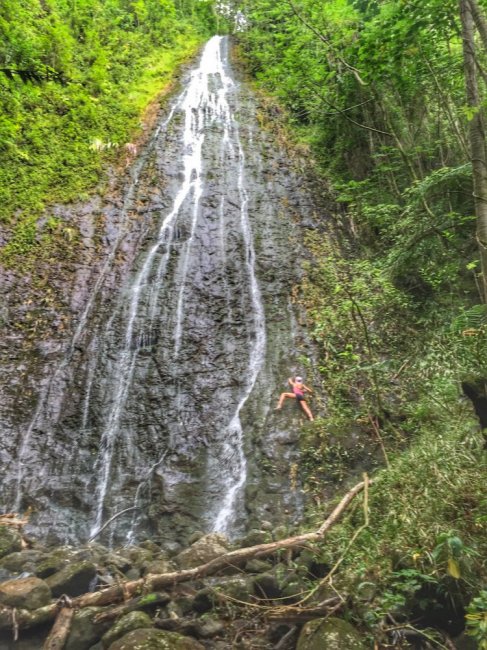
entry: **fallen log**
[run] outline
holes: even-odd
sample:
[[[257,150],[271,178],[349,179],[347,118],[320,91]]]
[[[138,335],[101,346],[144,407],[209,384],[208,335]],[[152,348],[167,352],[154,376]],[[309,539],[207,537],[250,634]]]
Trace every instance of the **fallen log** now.
[[[5,606],[0,606],[0,630],[14,629],[14,620],[16,628],[23,629],[39,626],[52,620],[56,617],[58,610],[57,602],[35,610],[15,609]]]
[[[135,610],[139,610],[158,605],[165,605],[172,599],[166,592],[160,592],[158,593],[149,593],[132,599],[117,606],[111,608],[96,615],[93,621],[97,624],[103,623],[114,619]]]
[[[365,488],[366,480],[356,485],[346,494],[317,531],[302,534],[272,542],[234,550],[194,568],[160,574],[150,574],[137,580],[123,582],[100,591],[81,595],[71,600],[72,606],[76,610],[85,607],[110,605],[132,597],[159,591],[164,588],[173,586],[177,584],[214,575],[220,571],[226,570],[226,576],[230,567],[237,571],[241,565],[252,558],[268,556],[282,549],[291,549],[321,540],[337,521],[353,499]],[[16,610],[16,619],[21,629],[35,626],[55,618],[58,611],[57,603],[32,611]],[[12,628],[12,608],[0,608],[0,630]]]
[[[71,625],[75,610],[70,607],[62,607],[59,611],[58,615],[49,635],[43,646],[43,650],[63,650],[66,641],[70,631]]]

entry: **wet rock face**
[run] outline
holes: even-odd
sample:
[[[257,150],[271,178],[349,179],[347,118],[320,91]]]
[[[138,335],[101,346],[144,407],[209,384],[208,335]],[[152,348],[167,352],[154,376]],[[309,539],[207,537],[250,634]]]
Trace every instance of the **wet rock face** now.
[[[273,524],[296,519],[301,507],[299,492],[291,483],[288,470],[295,460],[303,414],[291,404],[277,416],[271,411],[287,377],[298,368],[297,358],[312,353],[298,325],[291,299],[292,284],[299,279],[300,237],[297,221],[310,211],[310,197],[269,134],[258,131],[257,103],[229,66],[226,40],[205,51],[199,65],[183,84],[183,92],[161,117],[159,128],[132,170],[123,191],[70,208],[57,207],[55,213],[75,223],[81,235],[78,259],[68,269],[58,268],[57,291],[62,298],[58,325],[45,340],[20,340],[1,351],[2,373],[12,379],[0,400],[0,426],[5,433],[0,442],[0,480],[8,508],[20,510],[33,506],[29,530],[49,542],[85,541],[114,515],[130,507],[97,538],[117,544],[152,535],[166,545],[185,542],[194,530],[217,530],[236,535],[266,519]],[[26,283],[9,279],[10,304]],[[17,335],[2,319],[10,337]]]

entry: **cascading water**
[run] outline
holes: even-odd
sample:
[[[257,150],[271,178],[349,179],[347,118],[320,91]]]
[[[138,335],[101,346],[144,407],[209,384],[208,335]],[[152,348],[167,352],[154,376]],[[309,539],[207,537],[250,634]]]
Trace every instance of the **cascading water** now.
[[[288,172],[282,181],[275,171],[286,164],[265,139],[255,138],[255,102],[234,79],[227,58],[228,39],[214,36],[204,48],[198,66],[189,73],[182,90],[131,173],[133,178],[121,203],[116,236],[97,277],[66,352],[43,384],[34,414],[21,437],[12,471],[4,474],[13,505],[35,507],[34,521],[40,530],[49,531],[62,526],[66,541],[96,536],[106,521],[123,510],[130,513],[115,519],[105,533],[114,541],[134,542],[142,536],[155,533],[163,540],[178,540],[196,528],[234,535],[243,530],[250,509],[271,519],[274,504],[294,504],[284,469],[276,480],[271,470],[268,485],[273,505],[256,489],[257,457],[272,452],[274,460],[289,465],[292,447],[277,448],[283,432],[268,417],[270,400],[275,399],[281,359],[293,345],[290,325],[289,294],[294,277],[288,242],[293,230],[289,218],[281,218],[288,204],[298,196]],[[126,275],[119,274],[118,257],[133,232],[147,232],[144,241],[139,239]],[[136,223],[143,214],[144,228]],[[255,494],[250,503],[246,490]]]
[[[138,349],[132,350],[131,346],[137,321],[148,322],[152,325],[158,297],[165,281],[168,262],[179,223],[187,214],[191,214],[190,235],[179,255],[178,268],[179,285],[175,313],[174,340],[172,364],[177,362],[184,335],[185,299],[188,271],[197,252],[192,249],[197,245],[197,230],[205,231],[206,225],[200,221],[199,203],[204,191],[202,154],[206,132],[216,121],[223,128],[222,165],[226,156],[232,154],[234,148],[230,144],[230,132],[233,131],[238,153],[238,190],[240,202],[241,228],[253,314],[253,327],[256,341],[250,352],[244,391],[225,431],[225,443],[222,447],[223,454],[217,454],[220,467],[219,477],[214,473],[214,479],[219,485],[223,504],[215,517],[215,529],[229,531],[238,492],[245,483],[246,467],[239,413],[254,386],[265,352],[265,325],[264,312],[255,272],[255,257],[247,211],[247,199],[244,182],[244,155],[238,134],[238,127],[227,102],[227,93],[234,83],[225,73],[220,57],[221,37],[214,37],[205,47],[199,68],[194,71],[180,103],[180,109],[184,115],[183,148],[183,178],[171,210],[164,218],[156,241],[149,251],[131,288],[125,337],[125,348],[120,354],[115,373],[117,380],[113,387],[112,405],[101,440],[101,453],[98,460],[98,471],[101,477],[97,490],[97,510],[93,534],[102,526],[105,501],[111,473],[115,441],[120,431],[120,418],[133,377]],[[162,255],[152,285],[148,314],[141,299],[158,254]],[[221,276],[225,277],[225,269],[223,265]],[[224,209],[224,196],[220,204]]]

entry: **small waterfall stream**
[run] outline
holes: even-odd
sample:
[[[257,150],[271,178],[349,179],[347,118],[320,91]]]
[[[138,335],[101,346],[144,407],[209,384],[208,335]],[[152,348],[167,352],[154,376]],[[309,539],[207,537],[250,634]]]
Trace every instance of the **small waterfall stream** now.
[[[250,513],[272,519],[275,503],[295,509],[298,498],[289,492],[287,471],[294,447],[279,448],[279,440],[287,434],[269,413],[281,380],[290,370],[287,356],[299,334],[293,330],[289,301],[291,286],[296,277],[289,243],[295,235],[290,213],[300,211],[299,180],[293,177],[268,137],[256,137],[256,102],[236,79],[228,60],[228,39],[215,36],[208,43],[130,173],[132,177],[118,210],[116,232],[63,354],[52,366],[44,365],[36,405],[26,424],[3,421],[4,429],[16,432],[19,445],[2,471],[8,508],[34,507],[33,528],[70,541],[96,536],[105,522],[119,512],[131,507],[130,513],[117,519],[104,534],[112,541],[136,542],[142,536],[155,533],[162,540],[179,540],[195,529],[219,531],[233,537],[244,530]],[[274,463],[263,486],[258,460],[271,454]],[[133,241],[134,252],[122,273],[119,261],[126,240]],[[285,425],[299,425],[299,413]]]

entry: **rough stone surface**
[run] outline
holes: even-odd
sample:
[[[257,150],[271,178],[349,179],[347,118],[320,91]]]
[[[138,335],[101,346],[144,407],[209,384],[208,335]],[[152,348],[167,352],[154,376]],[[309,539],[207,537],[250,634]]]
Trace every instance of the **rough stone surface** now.
[[[105,567],[114,567],[118,570],[124,573],[130,569],[132,565],[132,563],[130,559],[120,554],[116,553],[110,553],[102,557],[102,561]]]
[[[104,648],[108,648],[113,643],[120,638],[132,631],[141,628],[150,628],[152,624],[151,618],[145,612],[137,611],[133,611],[121,617],[102,638],[102,643]]]
[[[168,572],[175,570],[174,564],[167,560],[163,559],[158,559],[160,560],[155,560],[144,565],[143,569],[144,575],[149,574],[160,574]]]
[[[51,599],[51,591],[48,585],[42,580],[36,577],[27,577],[4,582],[0,584],[0,603],[6,605],[13,607],[33,610],[48,604]]]
[[[45,579],[51,589],[53,596],[57,597],[63,594],[74,597],[86,593],[89,589],[90,584],[96,574],[96,566],[92,563],[88,561],[84,561],[71,564],[62,569],[58,572]]]
[[[338,618],[332,617],[326,619],[318,619],[310,621],[304,625],[299,637],[296,650],[365,650],[366,646],[362,641],[357,631],[350,623]]]
[[[97,624],[94,623],[94,617],[103,609],[98,607],[87,607],[79,610],[75,613],[71,626],[70,633],[65,646],[65,650],[89,650],[95,644],[100,641],[103,635],[110,627],[111,623]]]
[[[262,573],[270,571],[272,568],[272,564],[269,562],[261,560],[255,558],[248,561],[245,566],[245,571],[248,573]]]
[[[7,555],[22,550],[22,543],[20,534],[16,530],[11,527],[7,526],[0,526],[0,559]]]
[[[253,591],[258,598],[266,598],[272,600],[281,597],[282,593],[279,583],[275,575],[268,573],[263,573],[253,578]]]
[[[28,566],[29,570],[34,568],[35,564],[41,556],[40,551],[30,550],[24,550],[24,551],[12,553],[3,557],[0,561],[0,567],[4,568],[12,572],[19,572],[27,569],[23,568]]]
[[[189,637],[185,637],[176,633],[161,631],[150,628],[151,629],[140,629],[130,632],[109,646],[109,650],[205,650],[203,646],[195,640]]]
[[[187,549],[177,555],[173,560],[183,569],[192,568],[210,561],[228,552],[228,543],[226,539],[223,535],[216,533],[211,533],[199,539]]]

